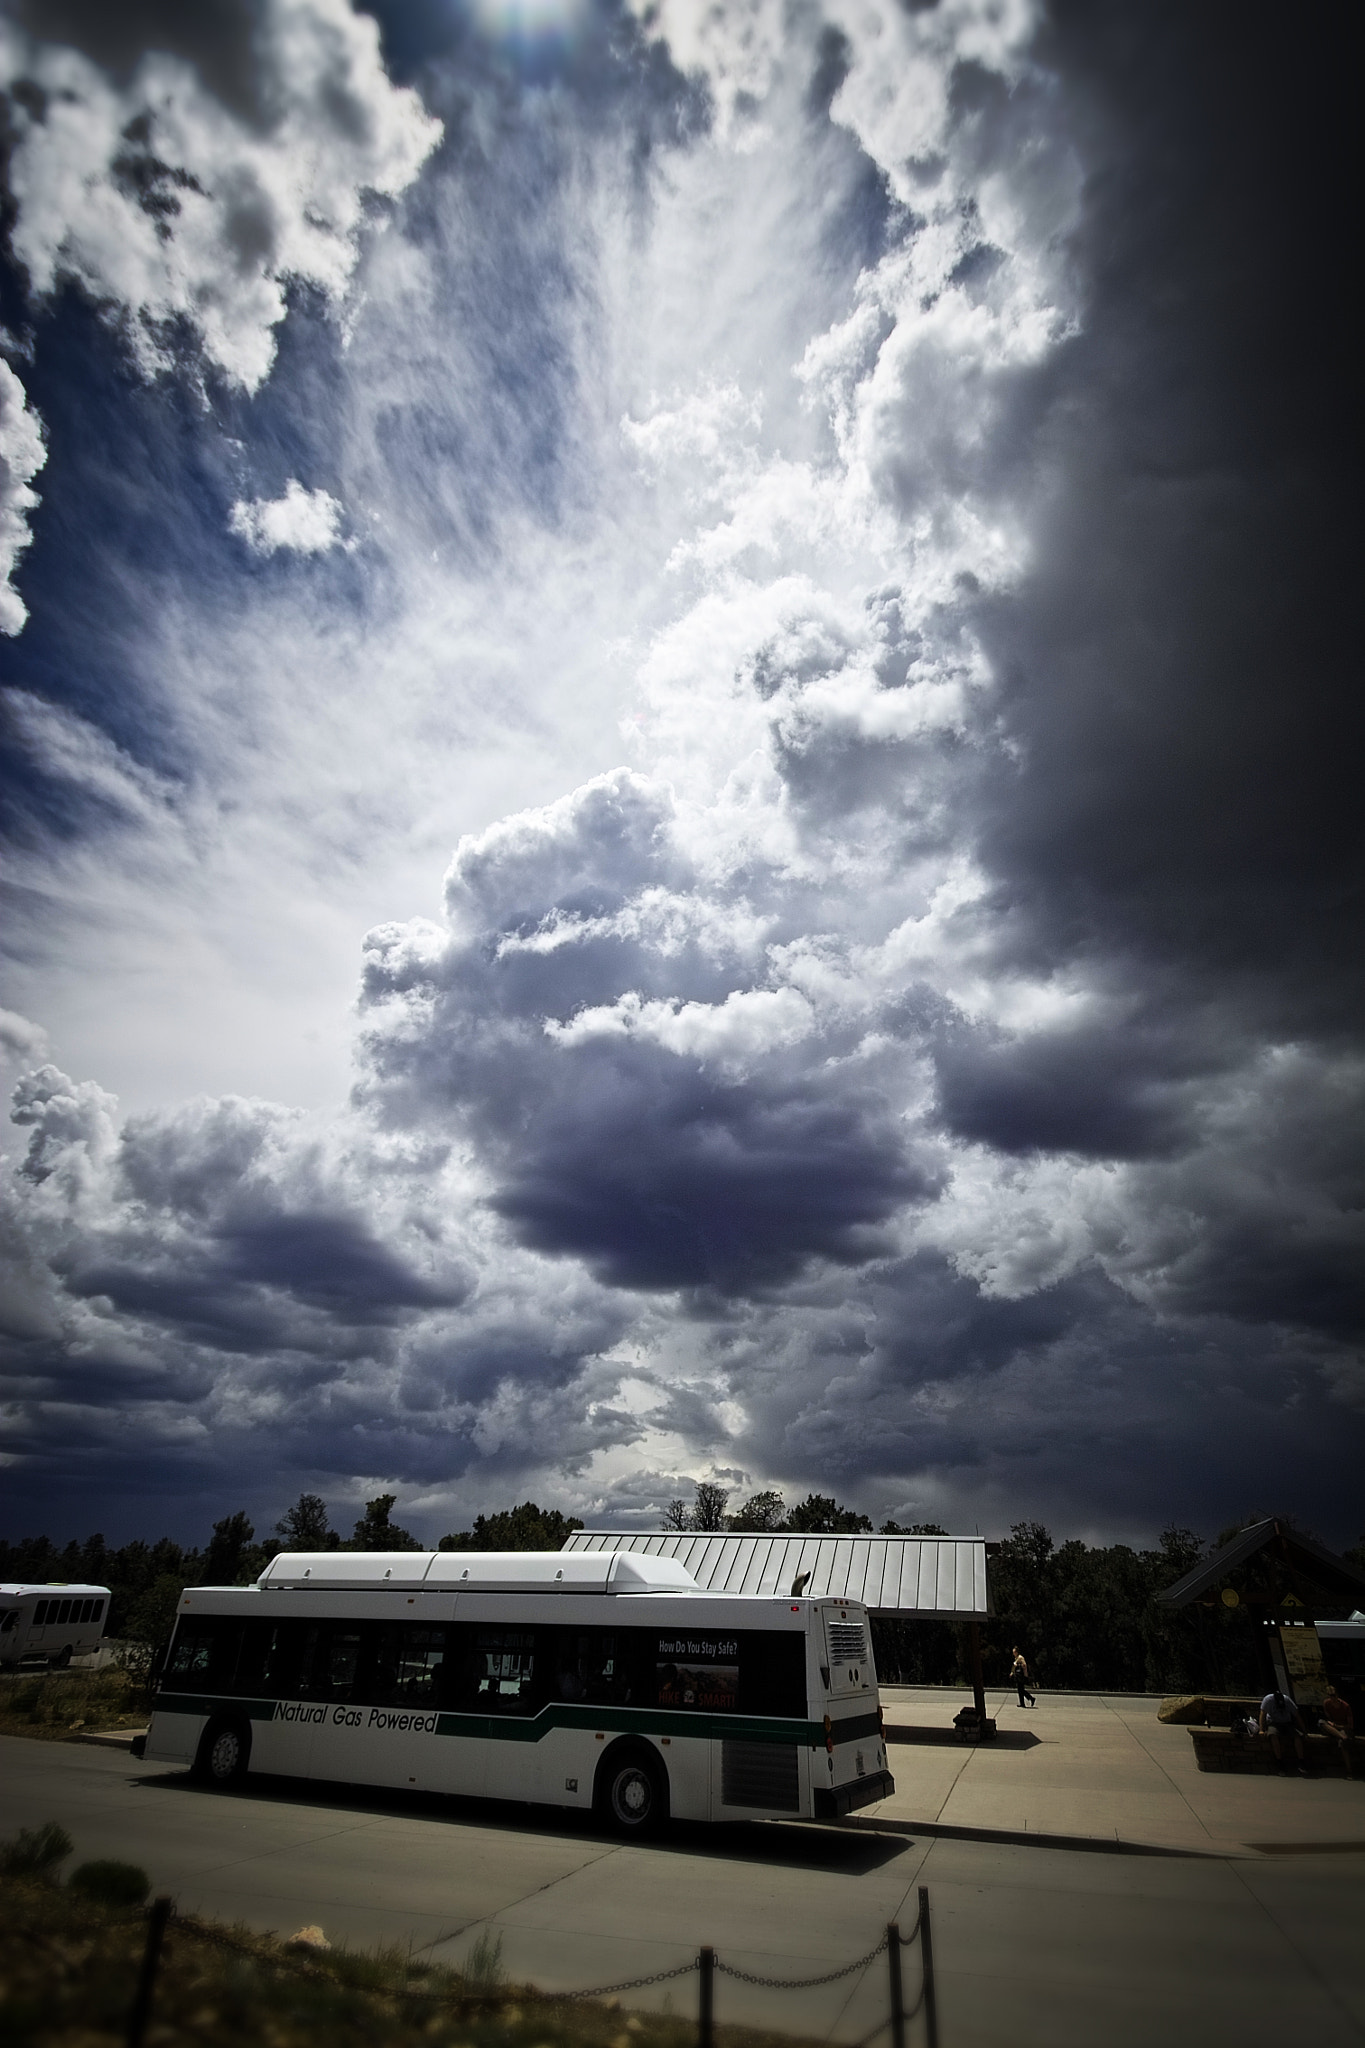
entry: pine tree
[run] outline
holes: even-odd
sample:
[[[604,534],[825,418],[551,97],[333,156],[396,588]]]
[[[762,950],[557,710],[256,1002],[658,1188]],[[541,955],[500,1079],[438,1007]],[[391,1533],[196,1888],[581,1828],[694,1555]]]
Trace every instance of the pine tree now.
[[[366,1504],[364,1515],[355,1524],[351,1548],[362,1551],[416,1551],[422,1547],[409,1532],[391,1522],[390,1513],[396,1502],[396,1495],[380,1495]]]

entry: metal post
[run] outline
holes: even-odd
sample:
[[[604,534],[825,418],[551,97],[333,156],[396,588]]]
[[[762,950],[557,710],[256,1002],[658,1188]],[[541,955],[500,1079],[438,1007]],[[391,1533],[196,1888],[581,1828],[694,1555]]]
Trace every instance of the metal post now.
[[[713,2008],[714,1986],[714,1950],[709,1946],[702,1946],[699,1955],[699,2048],[714,2048],[714,2015]]]
[[[979,1626],[975,1617],[968,1621],[968,1642],[975,1706],[978,1718],[978,1739],[984,1739],[986,1732],[986,1709]]]
[[[901,1937],[898,1923],[888,1923],[887,1935],[890,1999],[890,2020],[891,2048],[905,2048],[905,2020],[901,1962]]]
[[[921,1886],[919,1890],[919,1931],[923,1976],[923,1998],[925,2011],[927,2048],[938,2048],[938,2035],[929,1894],[927,1887]]]
[[[171,1896],[159,1896],[154,1900],[150,1910],[147,1939],[136,1992],[129,2019],[126,2048],[142,2048],[150,2011],[165,1929],[173,1906]]]

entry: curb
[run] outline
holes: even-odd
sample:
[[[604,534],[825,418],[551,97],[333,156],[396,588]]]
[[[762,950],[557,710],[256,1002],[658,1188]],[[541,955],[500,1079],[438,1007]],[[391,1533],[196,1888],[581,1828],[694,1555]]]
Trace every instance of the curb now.
[[[1132,1842],[1127,1840],[965,1826],[887,1818],[853,1816],[836,1824],[845,1829],[1010,1846],[1034,1847],[1081,1852],[1201,1860],[1225,1860],[1229,1852]]]

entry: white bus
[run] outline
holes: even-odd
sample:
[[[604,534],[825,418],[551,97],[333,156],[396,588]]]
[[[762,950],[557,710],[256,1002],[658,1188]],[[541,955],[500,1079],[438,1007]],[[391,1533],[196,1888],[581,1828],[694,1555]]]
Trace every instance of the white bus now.
[[[39,1661],[63,1670],[74,1656],[94,1652],[99,1646],[108,1612],[110,1588],[91,1585],[41,1585],[2,1583],[0,1587],[0,1669],[16,1670],[22,1663]]]
[[[149,1760],[189,1765],[205,1780],[225,1785],[253,1771],[591,1809],[604,1824],[627,1836],[653,1832],[670,1816],[695,1820],[837,1816],[892,1793],[866,1609],[855,1601],[707,1594],[675,1560],[629,1553],[446,1553],[279,1555],[250,1589],[190,1589],[183,1593],[142,1754]]]

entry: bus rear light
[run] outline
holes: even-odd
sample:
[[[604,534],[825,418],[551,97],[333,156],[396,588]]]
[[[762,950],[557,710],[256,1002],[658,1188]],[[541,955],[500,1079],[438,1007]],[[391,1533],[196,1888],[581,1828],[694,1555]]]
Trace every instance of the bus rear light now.
[[[823,1725],[825,1737],[825,1748],[832,1760],[834,1750],[833,1727],[831,1718],[827,1713],[823,1718]]]

